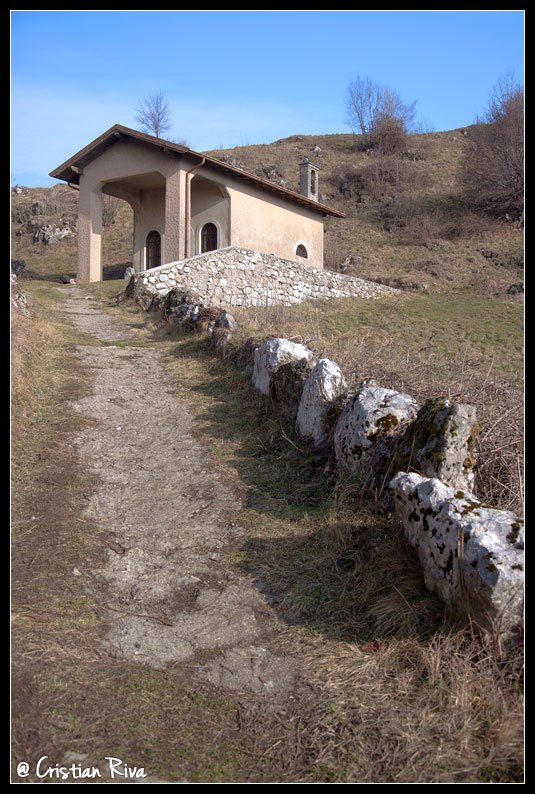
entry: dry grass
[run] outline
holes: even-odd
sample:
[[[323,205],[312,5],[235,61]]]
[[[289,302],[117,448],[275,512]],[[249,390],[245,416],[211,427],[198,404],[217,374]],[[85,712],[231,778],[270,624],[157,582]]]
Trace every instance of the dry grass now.
[[[43,398],[54,376],[55,369],[54,362],[55,357],[54,348],[55,328],[42,316],[36,315],[35,302],[29,301],[30,315],[26,316],[15,310],[12,311],[11,340],[11,399],[12,437],[15,447],[19,444],[29,425],[39,422],[46,411],[46,402]]]
[[[382,386],[411,394],[421,405],[429,398],[440,397],[476,405],[479,429],[477,444],[476,494],[487,504],[521,513],[523,509],[523,325],[522,306],[513,302],[475,296],[465,293],[452,293],[438,296],[410,295],[375,302],[356,299],[339,300],[334,304],[311,302],[294,307],[268,307],[257,309],[233,310],[242,325],[239,338],[281,336],[306,344],[319,356],[330,358],[341,367],[350,389],[355,389],[364,378],[373,378]]]
[[[316,136],[298,135],[267,144],[210,152],[211,156],[236,158],[246,170],[262,175],[264,168],[274,166],[291,190],[298,190],[299,162],[306,156],[320,167],[320,200],[346,214],[343,219],[326,218],[325,223],[325,267],[337,271],[349,256],[347,274],[373,280],[395,278],[410,286],[435,291],[449,291],[453,287],[467,286],[483,294],[503,296],[511,283],[523,281],[523,233],[506,224],[490,224],[482,218],[474,215],[465,207],[458,181],[459,166],[471,134],[469,127],[466,131],[456,130],[410,136],[408,150],[395,165],[397,177],[377,190],[376,180],[368,178],[371,167],[369,154],[357,150],[355,136],[348,134]],[[498,256],[490,260],[481,254],[484,248],[493,250]]]
[[[152,344],[169,357],[169,371],[179,384],[181,397],[190,402],[198,426],[221,468],[251,494],[245,511],[239,518],[249,534],[234,563],[253,577],[288,626],[277,639],[280,650],[298,659],[302,689],[294,708],[272,714],[193,688],[178,672],[135,671],[99,656],[96,634],[105,616],[93,601],[79,598],[71,579],[79,554],[96,559],[104,552],[97,532],[79,522],[81,496],[88,483],[72,464],[64,473],[66,448],[57,443],[58,432],[69,440],[59,400],[70,341],[43,307],[53,300],[53,288],[32,284],[32,318],[14,318],[13,357],[14,402],[25,435],[24,462],[40,479],[15,478],[16,499],[48,495],[47,544],[31,521],[17,525],[17,549],[27,581],[16,580],[16,682],[20,695],[17,721],[25,721],[41,731],[41,743],[80,748],[97,758],[110,753],[143,760],[152,772],[195,782],[522,782],[522,652],[502,662],[451,621],[436,598],[427,593],[414,555],[395,520],[368,509],[349,510],[326,474],[323,462],[288,441],[248,380],[227,363],[213,357],[204,339],[160,332],[141,310],[120,308],[136,332],[136,344]],[[335,332],[326,332],[325,312],[308,306],[299,328],[291,312],[275,309],[271,322],[312,345],[335,344]],[[347,351],[347,339],[336,349],[347,352],[346,367],[357,350],[355,379],[381,365],[395,383],[392,346],[381,336],[364,368],[360,356],[368,349],[366,345]],[[427,376],[437,364],[411,352],[415,377]],[[61,524],[50,523],[58,508],[51,475],[63,495]],[[115,288],[108,282],[94,289],[107,302]],[[490,432],[511,430],[506,417]],[[257,317],[248,329],[267,330]],[[30,569],[26,553],[29,542],[34,550]],[[466,381],[471,366],[458,373]],[[183,720],[195,727],[185,733]],[[35,427],[27,426],[35,411]]]
[[[514,649],[506,660],[497,658],[493,646],[485,647],[457,622],[426,589],[414,550],[409,547],[397,520],[354,502],[349,510],[346,496],[333,492],[333,482],[322,490],[325,460],[316,467],[298,439],[277,431],[277,421],[262,405],[247,379],[239,378],[231,366],[213,359],[200,341],[184,340],[173,368],[202,421],[203,434],[216,443],[221,462],[239,473],[240,480],[251,488],[248,510],[239,519],[250,530],[239,563],[290,626],[281,640],[283,650],[298,657],[307,691],[314,693],[284,725],[297,733],[300,748],[301,782],[521,782],[523,773],[522,648]],[[256,716],[255,751],[259,757],[273,758],[274,733]],[[209,365],[213,389],[204,381],[203,369]],[[288,736],[279,728],[279,741],[288,742]]]
[[[500,670],[491,656],[484,654],[460,631],[438,633],[428,643],[396,638],[363,644],[333,644],[316,648],[308,673],[319,686],[321,681],[330,697],[324,708],[322,721],[317,723],[310,741],[319,773],[330,774],[332,782],[350,779],[371,783],[386,782],[400,783],[415,782],[448,783],[457,782],[521,782],[523,765],[521,700],[517,691],[517,676],[509,670]]]

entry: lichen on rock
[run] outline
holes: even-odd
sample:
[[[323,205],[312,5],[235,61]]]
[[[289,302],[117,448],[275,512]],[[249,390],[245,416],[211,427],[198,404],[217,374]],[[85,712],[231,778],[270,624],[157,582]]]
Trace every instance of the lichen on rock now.
[[[372,447],[377,441],[399,429],[401,424],[416,417],[418,406],[414,398],[407,394],[375,386],[362,387],[345,406],[338,420],[334,436],[334,446],[337,462],[346,471],[353,473],[359,468],[363,454]]]

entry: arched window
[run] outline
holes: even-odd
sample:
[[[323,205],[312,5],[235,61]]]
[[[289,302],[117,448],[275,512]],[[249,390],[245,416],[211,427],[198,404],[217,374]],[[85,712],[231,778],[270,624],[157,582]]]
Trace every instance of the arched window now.
[[[296,255],[308,259],[308,253],[305,246],[303,244],[299,244],[297,247],[296,251]]]
[[[209,222],[204,225],[201,231],[201,253],[203,253],[217,249],[218,245],[218,236],[216,224]]]
[[[146,269],[149,269],[160,266],[161,262],[161,237],[158,231],[154,230],[147,235],[146,242]]]
[[[315,195],[316,193],[316,171],[312,169],[310,175],[310,184],[311,194]]]

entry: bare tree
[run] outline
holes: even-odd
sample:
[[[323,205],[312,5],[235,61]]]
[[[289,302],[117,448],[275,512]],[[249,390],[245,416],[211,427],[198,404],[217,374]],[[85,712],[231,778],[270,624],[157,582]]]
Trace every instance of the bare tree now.
[[[524,197],[524,89],[516,83],[510,74],[497,81],[491,92],[485,114],[476,120],[476,125],[471,129],[469,141],[461,167],[461,180],[467,197],[475,209],[483,210],[491,215],[519,220],[523,217]]]
[[[136,112],[136,120],[141,126],[143,130],[158,137],[163,137],[171,128],[171,111],[165,99],[162,90],[152,94],[139,105]]]
[[[389,155],[400,151],[405,143],[407,134],[411,131],[414,124],[414,118],[415,102],[409,105],[403,103],[397,92],[387,87],[382,86],[373,82],[368,78],[358,77],[349,84],[346,107],[348,124],[356,133],[363,136],[364,147],[377,149],[381,154]]]
[[[350,82],[348,87],[347,106],[347,120],[350,127],[355,133],[363,135],[365,139],[369,136],[380,105],[380,87],[376,84],[372,83],[368,78],[361,78],[360,76]]]

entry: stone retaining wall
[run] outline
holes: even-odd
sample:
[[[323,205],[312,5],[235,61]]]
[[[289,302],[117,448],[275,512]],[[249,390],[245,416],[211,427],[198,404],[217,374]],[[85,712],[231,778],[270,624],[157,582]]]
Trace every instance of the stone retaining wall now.
[[[309,299],[347,297],[356,296],[375,299],[381,296],[398,294],[399,290],[373,282],[328,271],[311,268],[296,262],[282,259],[277,256],[234,247],[227,247],[196,256],[189,259],[170,263],[136,274],[136,278],[151,292],[163,298],[174,286],[180,285],[194,290],[208,306],[257,306],[279,304],[288,305]]]

